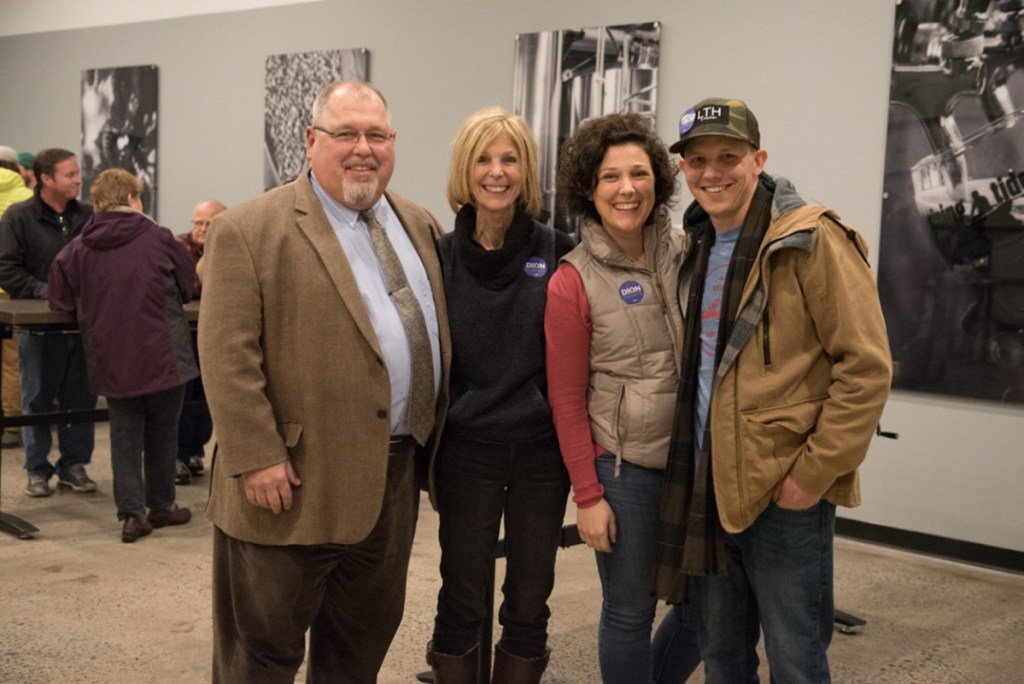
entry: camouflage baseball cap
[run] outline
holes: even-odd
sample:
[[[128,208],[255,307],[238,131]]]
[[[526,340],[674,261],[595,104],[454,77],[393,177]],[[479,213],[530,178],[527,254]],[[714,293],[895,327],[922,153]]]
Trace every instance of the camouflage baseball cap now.
[[[760,148],[760,139],[758,123],[754,115],[742,100],[735,99],[707,98],[683,113],[679,122],[679,131],[680,139],[669,148],[671,152],[682,154],[687,142],[697,137],[715,135],[730,137],[748,142],[756,148]]]

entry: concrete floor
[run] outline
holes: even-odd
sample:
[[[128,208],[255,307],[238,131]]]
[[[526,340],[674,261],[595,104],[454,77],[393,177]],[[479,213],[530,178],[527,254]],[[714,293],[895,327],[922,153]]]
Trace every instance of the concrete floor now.
[[[0,683],[133,682],[194,683],[208,681],[211,652],[210,566],[211,526],[205,519],[206,479],[178,489],[179,504],[191,507],[196,518],[188,526],[162,529],[132,545],[122,544],[112,496],[107,425],[99,425],[91,476],[100,484],[97,494],[56,494],[44,500],[24,496],[23,450],[3,450],[0,510],[20,516],[41,529],[37,538],[25,541],[0,533]],[[836,606],[868,620],[854,635],[836,634],[829,652],[834,681],[841,683],[1024,683],[1024,577],[841,539],[836,542]],[[560,551],[550,627],[553,657],[544,682],[570,684],[598,682],[596,638],[601,593],[591,552],[579,546]],[[424,501],[411,563],[406,614],[380,676],[381,683],[411,683],[424,668],[423,651],[430,634],[438,582],[437,569],[436,516]],[[689,681],[702,681],[699,671]]]

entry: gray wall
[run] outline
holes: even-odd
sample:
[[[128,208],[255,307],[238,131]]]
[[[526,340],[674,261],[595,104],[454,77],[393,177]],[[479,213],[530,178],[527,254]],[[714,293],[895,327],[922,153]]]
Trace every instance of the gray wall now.
[[[398,168],[391,187],[431,209],[446,225],[452,218],[443,196],[450,142],[461,119],[487,104],[511,107],[514,35],[518,33],[655,20],[663,22],[658,131],[672,141],[679,113],[699,99],[713,95],[745,98],[760,118],[769,171],[789,176],[801,190],[831,206],[863,232],[876,256],[878,246],[894,0],[780,0],[768,3],[739,0],[697,1],[527,0],[500,3],[492,0],[378,0],[374,2],[330,0],[312,4],[121,26],[0,38],[0,143],[31,151],[51,145],[79,149],[79,78],[84,68],[154,64],[160,66],[159,218],[175,231],[185,231],[193,204],[212,195],[231,205],[261,192],[264,59],[268,54],[361,47],[371,50],[371,80],[388,96],[397,130]],[[860,521],[1024,551],[1024,497],[1024,412],[1022,408],[897,392],[886,409],[882,427],[900,432],[899,441],[877,440],[863,468],[864,506],[840,514]]]

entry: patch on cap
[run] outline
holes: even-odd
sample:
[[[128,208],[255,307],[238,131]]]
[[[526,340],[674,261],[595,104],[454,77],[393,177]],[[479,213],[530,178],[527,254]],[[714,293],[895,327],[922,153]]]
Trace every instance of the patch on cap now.
[[[678,131],[680,136],[684,135],[691,130],[697,119],[697,114],[695,109],[692,108],[685,111],[680,118]]]
[[[697,122],[702,125],[719,124],[728,126],[731,123],[730,118],[730,105],[722,104],[709,105],[700,108],[695,113]]]

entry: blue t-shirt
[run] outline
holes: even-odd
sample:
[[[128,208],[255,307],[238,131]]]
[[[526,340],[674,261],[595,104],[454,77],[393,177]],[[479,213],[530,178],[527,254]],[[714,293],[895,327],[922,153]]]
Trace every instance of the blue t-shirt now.
[[[709,409],[714,370],[719,328],[722,312],[721,308],[726,276],[732,256],[742,228],[738,227],[724,233],[718,233],[710,252],[701,304],[700,347],[698,365],[698,381],[694,429],[696,438],[695,447],[695,465],[699,461]]]

